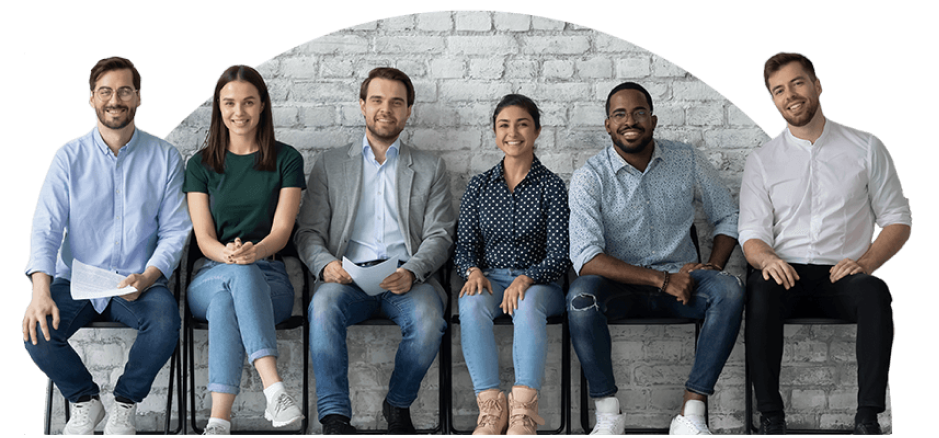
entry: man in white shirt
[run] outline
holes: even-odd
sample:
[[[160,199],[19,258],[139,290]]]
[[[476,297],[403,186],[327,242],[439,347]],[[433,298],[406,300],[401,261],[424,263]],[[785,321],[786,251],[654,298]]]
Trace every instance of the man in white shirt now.
[[[881,434],[876,414],[884,411],[893,332],[891,295],[885,283],[871,274],[893,256],[910,237],[911,214],[892,161],[883,144],[873,135],[834,123],[824,117],[818,101],[822,88],[810,60],[799,54],[780,53],[767,60],[764,71],[765,84],[788,127],[782,134],[753,152],[746,161],[740,196],[739,238],[748,262],[757,270],[748,279],[746,354],[753,378],[758,408],[761,412],[760,434],[783,434],[786,430],[783,402],[778,390],[783,346],[783,319],[793,315],[841,318],[857,322],[858,404],[854,433],[859,434]],[[875,222],[883,230],[871,244]]]

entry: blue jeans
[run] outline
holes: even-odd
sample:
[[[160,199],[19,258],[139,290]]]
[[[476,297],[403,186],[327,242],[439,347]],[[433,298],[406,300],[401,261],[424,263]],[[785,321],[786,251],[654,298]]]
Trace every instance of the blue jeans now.
[[[89,300],[73,300],[70,294],[70,281],[62,278],[55,278],[50,287],[51,296],[59,310],[60,321],[58,330],[53,329],[51,314],[47,319],[51,340],[45,341],[37,323],[37,346],[28,341],[23,343],[36,364],[58,387],[63,396],[72,403],[76,403],[81,397],[99,395],[99,388],[77,354],[67,340],[80,328],[93,321],[99,320],[119,322],[139,332],[129,352],[124,372],[117,382],[113,394],[139,403],[146,397],[157,374],[172,354],[178,344],[180,323],[178,302],[166,287],[166,280],[161,277],[153,286],[132,302],[119,297],[113,297],[101,315],[97,314]]]
[[[385,292],[372,297],[354,285],[343,285],[336,283],[323,283],[318,287],[309,305],[311,356],[315,376],[318,414],[319,419],[331,414],[337,414],[352,418],[348,378],[348,353],[346,343],[347,328],[374,316],[379,315],[390,319],[401,327],[402,339],[399,345],[386,399],[390,405],[400,408],[408,408],[416,398],[423,378],[437,354],[446,325],[444,317],[444,304],[433,286],[426,283],[414,284],[409,292],[401,295]]]
[[[493,294],[484,291],[478,295],[466,295],[458,299],[461,328],[461,341],[464,357],[477,395],[483,391],[499,387],[500,381],[497,348],[493,331],[493,319],[504,314],[500,306],[505,290],[520,272],[507,269],[490,269],[484,271],[492,286]],[[556,282],[548,284],[535,284],[527,289],[523,299],[518,302],[519,307],[512,315],[514,328],[513,359],[516,376],[515,385],[521,385],[540,390],[545,373],[547,331],[546,333],[546,317],[562,314],[564,310],[564,298],[561,286]]]
[[[593,275],[580,277],[574,281],[568,294],[568,315],[573,346],[589,384],[589,395],[594,398],[613,396],[617,391],[612,368],[610,336],[607,319],[677,317],[703,319],[694,364],[685,386],[688,391],[704,395],[713,395],[714,386],[737,338],[741,322],[744,303],[744,287],[738,278],[724,272],[709,270],[697,270],[690,273],[695,285],[691,301],[688,305],[682,305],[675,297],[658,291],[659,288],[624,284]]]
[[[209,383],[206,390],[213,392],[238,394],[246,351],[250,364],[260,357],[277,356],[275,325],[291,316],[294,298],[294,291],[282,262],[264,259],[249,265],[227,264],[209,261],[196,273],[189,287],[187,295],[190,309],[194,318],[209,321]]]

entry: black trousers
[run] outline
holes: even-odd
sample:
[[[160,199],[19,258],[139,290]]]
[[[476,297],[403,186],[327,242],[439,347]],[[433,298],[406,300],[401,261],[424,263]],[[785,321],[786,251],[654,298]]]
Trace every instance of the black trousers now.
[[[749,276],[747,285],[746,330],[746,355],[754,386],[758,409],[762,412],[785,410],[779,390],[779,381],[783,348],[783,320],[792,317],[821,317],[845,319],[857,323],[856,352],[858,367],[858,407],[874,408],[879,413],[885,410],[887,380],[894,332],[891,303],[892,299],[887,285],[877,277],[861,274],[847,276],[832,284],[829,279],[831,265],[813,265],[791,264],[801,278],[789,291],[772,280],[764,281],[761,271],[755,271]]]

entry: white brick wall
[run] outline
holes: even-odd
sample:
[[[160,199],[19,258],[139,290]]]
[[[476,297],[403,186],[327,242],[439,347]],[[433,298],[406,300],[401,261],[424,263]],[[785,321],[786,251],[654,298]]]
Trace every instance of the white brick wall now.
[[[520,92],[534,99],[544,112],[537,152],[544,163],[564,179],[610,141],[603,128],[603,103],[610,89],[625,79],[642,83],[652,94],[659,119],[657,137],[687,141],[707,153],[736,197],[746,154],[769,138],[748,117],[711,88],[674,64],[626,41],[560,21],[519,14],[483,12],[437,12],[391,18],[355,26],[296,47],[259,66],[272,93],[277,137],[303,152],[307,174],[321,151],[362,138],[362,123],[357,102],[359,84],[373,66],[396,66],[412,76],[418,99],[402,140],[443,157],[450,172],[455,208],[471,176],[492,166],[502,156],[494,146],[489,118],[496,101],[505,93]],[[791,427],[836,427],[852,425],[856,390],[855,331],[853,327],[806,327],[788,327],[782,389]],[[680,405],[681,393],[694,354],[691,327],[618,326],[611,329],[614,340],[614,362],[621,398],[631,425],[665,427]],[[400,334],[394,327],[356,327],[349,330],[350,376],[356,425],[362,428],[384,427],[380,410]],[[132,331],[83,331],[71,340],[104,390],[106,405],[135,335]],[[717,433],[741,433],[744,421],[742,332],[710,402],[711,430]],[[453,332],[454,415],[457,427],[470,428],[478,414],[455,326]],[[246,366],[233,418],[234,428],[270,427],[263,417],[264,404],[256,371]],[[560,335],[557,327],[549,327],[549,362],[541,398],[542,413],[551,427],[558,425]],[[198,107],[167,137],[188,158],[200,147],[209,123],[209,106]],[[303,353],[298,332],[280,334],[278,366],[285,381],[299,397]],[[431,427],[437,422],[437,364],[433,366],[411,411],[417,427]],[[168,367],[163,368],[150,395],[138,409],[140,429],[154,428],[161,422]],[[196,410],[202,423],[208,414],[205,333],[196,333]],[[503,389],[512,386],[511,329],[501,326],[495,330],[499,339]],[[579,366],[574,354],[574,431],[579,432]],[[699,211],[698,227],[705,255],[710,247],[710,228]],[[745,264],[737,249],[727,269],[741,275]],[[311,434],[322,431],[316,417],[315,392],[311,391]],[[880,421],[890,431],[889,411]],[[295,313],[307,304],[298,302]]]

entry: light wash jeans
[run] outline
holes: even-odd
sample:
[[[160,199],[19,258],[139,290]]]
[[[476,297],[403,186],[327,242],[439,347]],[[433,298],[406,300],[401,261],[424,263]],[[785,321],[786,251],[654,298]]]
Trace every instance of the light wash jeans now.
[[[294,299],[294,291],[282,262],[263,259],[249,265],[225,264],[209,260],[195,275],[187,294],[190,310],[194,318],[209,322],[209,377],[208,392],[239,394],[243,364],[246,351],[250,364],[260,357],[277,356],[275,325],[291,316]]]
[[[46,342],[37,322],[37,346],[29,341],[23,343],[36,364],[56,385],[67,400],[75,404],[80,397],[99,395],[99,388],[68,340],[78,329],[97,319],[120,322],[138,331],[122,375],[115,386],[113,394],[139,403],[146,397],[157,374],[170,357],[178,344],[180,321],[178,302],[166,287],[166,280],[161,277],[153,286],[132,302],[119,297],[113,297],[102,314],[98,314],[87,299],[73,300],[70,294],[70,281],[62,278],[55,278],[50,287],[51,296],[59,310],[60,321],[58,330],[53,329],[51,314],[47,319],[51,340]]]
[[[613,373],[611,355],[611,340],[607,320],[629,317],[659,318],[664,317],[677,317],[703,319],[694,364],[685,386],[687,390],[704,395],[713,395],[714,386],[735,343],[741,323],[744,303],[744,287],[738,278],[724,272],[709,270],[697,270],[690,273],[695,283],[691,301],[688,305],[680,304],[675,297],[658,291],[658,288],[623,284],[595,275],[581,276],[573,282],[568,293],[568,313],[572,343],[580,361],[589,385],[589,393],[592,398],[608,397],[617,392]]]
[[[310,322],[310,352],[315,376],[318,416],[320,420],[327,415],[337,414],[352,418],[348,376],[348,354],[346,341],[347,327],[351,326],[377,315],[389,318],[401,327],[402,337],[395,358],[395,364],[386,398],[390,405],[400,408],[408,408],[416,398],[423,378],[437,354],[446,325],[444,318],[444,305],[438,292],[429,283],[415,284],[406,294],[396,295],[387,291],[372,297],[354,285],[343,285],[336,283],[322,283],[313,295],[308,311]]]
[[[493,319],[504,314],[500,306],[506,289],[521,272],[507,269],[489,269],[484,272],[490,281],[493,291],[491,295],[486,291],[478,295],[465,295],[459,299],[459,309],[463,354],[477,395],[483,391],[499,387],[500,381],[497,348],[493,331]],[[547,332],[546,327],[546,317],[563,314],[565,305],[562,287],[557,283],[535,284],[527,289],[523,299],[518,302],[518,308],[512,315],[514,328],[513,357],[516,378],[515,385],[521,385],[540,390],[545,374]]]

